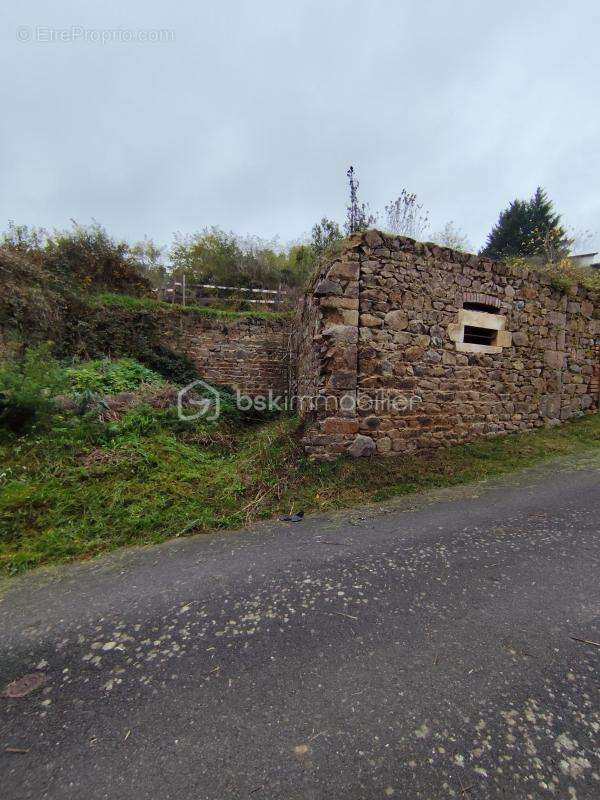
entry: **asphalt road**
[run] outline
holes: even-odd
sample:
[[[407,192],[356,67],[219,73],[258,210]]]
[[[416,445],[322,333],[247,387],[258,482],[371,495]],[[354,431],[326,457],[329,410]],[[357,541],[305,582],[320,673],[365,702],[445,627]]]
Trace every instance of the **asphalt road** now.
[[[555,798],[569,800],[600,797],[600,647],[570,637],[600,643],[600,459],[589,457],[549,465],[494,482],[405,499],[394,504],[308,518],[301,523],[261,525],[247,532],[202,536],[117,554],[85,564],[38,572],[10,583],[0,602],[0,688],[26,673],[45,674],[46,686],[22,699],[0,699],[0,797],[4,800],[54,798],[187,800],[328,798]]]

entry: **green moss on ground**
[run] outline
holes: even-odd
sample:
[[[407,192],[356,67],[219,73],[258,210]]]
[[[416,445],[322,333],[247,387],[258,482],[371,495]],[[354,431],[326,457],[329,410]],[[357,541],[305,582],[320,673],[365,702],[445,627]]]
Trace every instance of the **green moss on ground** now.
[[[310,464],[300,449],[297,419],[287,417],[251,426],[237,420],[221,422],[218,426],[193,426],[179,422],[170,411],[158,412],[142,406],[133,410],[119,422],[103,425],[78,418],[55,418],[52,429],[0,442],[0,572],[14,574],[39,565],[85,558],[127,545],[156,543],[177,536],[242,526],[254,520],[294,510],[321,511],[383,500],[409,493],[481,480],[526,467],[551,457],[569,455],[600,447],[600,415],[595,415],[555,428],[486,440],[420,455],[381,460],[342,460],[329,464]]]

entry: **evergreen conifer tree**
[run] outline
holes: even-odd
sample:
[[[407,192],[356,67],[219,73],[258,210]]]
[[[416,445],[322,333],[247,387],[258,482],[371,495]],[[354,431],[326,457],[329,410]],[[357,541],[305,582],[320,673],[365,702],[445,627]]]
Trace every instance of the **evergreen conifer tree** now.
[[[530,200],[513,200],[506,209],[501,212],[497,223],[490,233],[481,254],[496,259],[518,256],[544,256],[550,260],[555,260],[563,256],[568,252],[571,243],[560,223],[560,215],[555,212],[551,201],[543,189],[539,186]]]

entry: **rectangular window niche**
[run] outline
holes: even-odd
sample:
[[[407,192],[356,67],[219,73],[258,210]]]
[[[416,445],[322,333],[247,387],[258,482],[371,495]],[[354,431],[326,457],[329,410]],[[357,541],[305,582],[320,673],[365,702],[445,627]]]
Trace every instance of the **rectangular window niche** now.
[[[459,310],[458,323],[449,326],[449,336],[456,344],[456,348],[458,352],[484,353],[493,354],[501,353],[504,347],[510,346],[512,342],[512,336],[506,329],[506,317],[501,314],[463,308]]]

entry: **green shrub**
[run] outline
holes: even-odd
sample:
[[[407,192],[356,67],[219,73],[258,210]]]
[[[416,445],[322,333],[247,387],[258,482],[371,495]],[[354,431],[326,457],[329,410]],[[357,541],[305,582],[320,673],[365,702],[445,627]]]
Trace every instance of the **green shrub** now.
[[[141,350],[138,355],[139,359],[148,367],[169,381],[181,385],[186,385],[194,381],[199,377],[195,366],[191,358],[184,354],[178,353],[162,345],[157,344],[151,349]]]
[[[77,415],[82,416],[89,414],[99,415],[109,409],[108,405],[98,393],[88,389],[72,393],[72,397],[76,404],[74,411]]]
[[[68,303],[67,297],[68,293],[64,285],[47,270],[40,258],[19,249],[12,249],[0,246],[0,327],[17,335],[20,341],[39,342],[50,337],[61,337],[64,313]]]
[[[19,433],[49,418],[56,410],[51,398],[65,388],[66,380],[65,371],[51,355],[51,342],[27,349],[21,361],[9,362],[0,367],[0,424],[11,431]]]
[[[8,231],[0,237],[0,326],[18,333],[30,343],[51,337],[60,342],[69,319],[79,319],[88,294],[100,290],[124,291],[137,296],[150,292],[151,287],[137,253],[125,243],[113,240],[102,227],[96,224],[89,226],[74,225],[72,229],[51,234],[41,229],[31,229],[11,223]]]
[[[95,287],[125,291],[133,295],[145,294],[151,290],[150,283],[144,274],[137,257],[126,242],[115,241],[100,224],[95,223],[88,226],[74,224],[71,230],[56,232],[47,238],[42,252],[44,261],[53,272],[60,274],[84,288]]]
[[[77,393],[88,392],[103,395],[136,390],[142,384],[160,385],[165,383],[160,375],[132,358],[123,358],[118,360],[100,359],[83,362],[66,371],[67,376],[71,390]]]
[[[597,297],[600,292],[600,272],[586,267],[580,267],[574,264],[571,259],[566,257],[552,263],[547,263],[539,257],[515,257],[506,260],[515,274],[527,273],[531,270],[548,275],[552,288],[563,293],[569,293],[578,283]]]
[[[556,290],[562,292],[567,292],[574,286],[575,282],[568,274],[563,274],[556,272],[551,275],[551,286]]]

